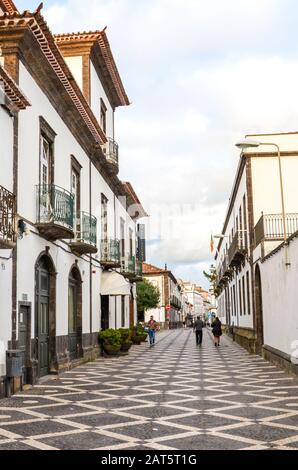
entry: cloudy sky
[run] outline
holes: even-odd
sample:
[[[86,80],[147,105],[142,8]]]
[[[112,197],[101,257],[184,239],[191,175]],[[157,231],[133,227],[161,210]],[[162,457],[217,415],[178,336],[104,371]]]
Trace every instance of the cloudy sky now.
[[[148,262],[162,266],[166,263],[178,277],[194,280],[207,287],[201,271],[212,263],[210,252],[210,234],[221,231],[239,155],[233,144],[248,132],[298,131],[298,38],[297,27],[298,11],[297,0],[44,0],[44,14],[53,32],[66,32],[108,28],[108,34],[119,69],[132,104],[129,108],[118,110],[116,131],[121,153],[121,178],[132,182],[150,217],[148,224]],[[36,8],[40,1],[14,0],[20,10]]]

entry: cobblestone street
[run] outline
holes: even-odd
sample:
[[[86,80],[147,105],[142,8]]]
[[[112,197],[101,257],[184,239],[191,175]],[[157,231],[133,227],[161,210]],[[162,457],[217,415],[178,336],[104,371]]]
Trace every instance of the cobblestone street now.
[[[224,337],[220,349],[214,347],[209,330],[204,330],[203,347],[197,347],[191,329],[159,333],[157,345],[150,349],[148,343],[133,347],[129,356],[113,359],[102,359],[70,371],[59,378],[49,380],[31,390],[0,402],[0,449],[54,449],[103,449],[154,450],[261,449],[282,449],[293,450],[298,448],[298,381],[257,356],[251,356],[239,346]]]

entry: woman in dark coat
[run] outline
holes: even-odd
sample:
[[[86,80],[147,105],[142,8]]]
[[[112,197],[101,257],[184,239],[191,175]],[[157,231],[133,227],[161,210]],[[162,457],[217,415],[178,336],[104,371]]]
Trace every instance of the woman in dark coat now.
[[[215,346],[220,346],[220,338],[222,335],[222,326],[221,322],[217,316],[212,324],[212,331],[214,338],[214,342]]]

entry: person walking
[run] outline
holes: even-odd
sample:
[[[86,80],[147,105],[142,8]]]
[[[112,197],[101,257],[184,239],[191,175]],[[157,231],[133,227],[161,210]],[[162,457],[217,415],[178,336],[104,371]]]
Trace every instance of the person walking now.
[[[212,324],[212,331],[214,338],[214,345],[217,347],[221,346],[220,345],[220,339],[222,335],[222,324],[218,317],[217,316]]]
[[[204,324],[199,315],[197,318],[197,319],[194,324],[193,329],[196,335],[196,343],[197,345],[201,345],[202,344],[203,334],[203,330]]]
[[[158,326],[156,321],[155,321],[153,316],[151,316],[149,321],[148,324],[149,331],[148,329],[150,344],[150,346],[153,346],[156,342],[156,331]]]

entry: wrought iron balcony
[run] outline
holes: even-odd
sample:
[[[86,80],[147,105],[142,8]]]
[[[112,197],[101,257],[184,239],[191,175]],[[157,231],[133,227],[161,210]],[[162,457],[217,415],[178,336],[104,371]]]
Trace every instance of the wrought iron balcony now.
[[[227,255],[226,254],[218,270],[217,280],[217,284],[218,286],[223,285],[232,277],[233,273],[233,271],[229,263],[229,256]]]
[[[115,239],[103,239],[101,242],[100,261],[101,265],[105,267],[106,268],[114,268],[119,267],[121,266],[120,257],[120,241]]]
[[[75,238],[71,243],[70,246],[71,251],[75,254],[81,255],[84,254],[94,254],[98,252],[97,245],[97,219],[89,214],[90,213],[82,212],[81,211],[80,216],[77,220]]]
[[[74,233],[74,197],[71,193],[64,189],[54,185],[38,185],[36,189],[37,217],[36,226],[43,237],[50,240],[65,239],[73,239],[75,234]]]
[[[261,243],[267,241],[284,241],[284,227],[282,214],[275,214],[265,215],[263,214],[256,225],[254,230],[255,240],[255,246],[257,246]],[[292,213],[290,214],[286,214],[286,227],[287,237],[289,237],[298,231],[298,213]]]
[[[16,219],[16,200],[15,195],[0,185],[0,249],[11,249],[15,247],[16,243],[16,233],[15,229]]]
[[[103,152],[109,165],[109,168],[112,173],[116,173],[117,174],[119,170],[119,147],[117,143],[111,138],[108,138],[108,142],[103,146]]]
[[[176,295],[171,295],[170,302],[171,306],[175,307],[176,308],[181,309],[182,304],[181,303],[180,299],[175,296]]]
[[[238,267],[244,262],[246,254],[247,254],[247,247],[245,241],[245,235],[244,233],[236,232],[233,239],[229,249],[228,252],[228,257],[229,267]]]
[[[127,255],[121,258],[121,272],[125,277],[130,278],[135,278],[136,274],[136,257],[131,255]]]
[[[143,268],[143,263],[140,261],[136,259],[135,264],[135,272],[131,274],[129,272],[127,276],[129,278],[130,282],[142,282],[143,280],[143,271],[142,266]]]

